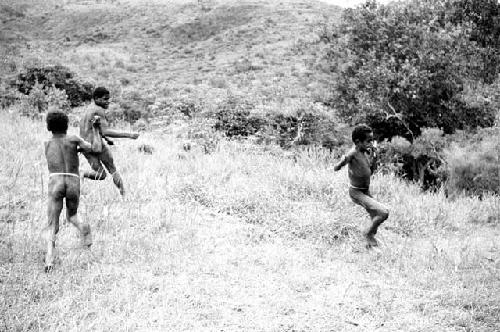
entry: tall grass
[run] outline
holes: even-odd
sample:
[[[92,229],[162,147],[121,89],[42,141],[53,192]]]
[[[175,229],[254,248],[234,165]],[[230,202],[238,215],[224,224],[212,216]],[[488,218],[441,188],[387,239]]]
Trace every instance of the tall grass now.
[[[148,133],[136,141],[117,140],[112,153],[130,191],[123,201],[111,181],[83,182],[80,215],[92,225],[95,245],[89,250],[79,248],[75,229],[63,222],[57,243],[58,259],[54,273],[47,275],[42,272],[43,245],[38,236],[45,223],[46,186],[47,172],[41,143],[47,135],[43,123],[1,111],[0,118],[5,128],[0,135],[1,161],[0,232],[0,330],[101,331],[199,330],[260,331],[354,331],[358,330],[407,331],[492,331],[500,329],[498,297],[500,265],[498,219],[498,195],[479,198],[461,197],[449,202],[442,192],[422,193],[417,187],[385,175],[374,176],[373,195],[390,206],[391,216],[380,230],[381,250],[367,252],[360,234],[369,222],[365,212],[347,198],[346,173],[333,173],[328,155],[320,151],[299,152],[293,157],[273,146],[257,146],[243,142],[220,141],[215,150],[208,155],[197,149],[186,152],[176,134]],[[154,155],[143,155],[137,149],[138,144],[149,144],[155,147]],[[82,159],[82,168],[88,167]]]

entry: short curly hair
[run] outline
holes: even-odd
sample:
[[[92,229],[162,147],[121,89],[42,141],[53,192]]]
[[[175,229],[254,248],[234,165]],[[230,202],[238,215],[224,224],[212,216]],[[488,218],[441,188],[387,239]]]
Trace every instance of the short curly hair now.
[[[47,129],[52,132],[64,133],[68,130],[68,126],[69,118],[64,112],[60,111],[52,111],[48,113],[47,114],[46,119]]]
[[[104,87],[98,87],[94,90],[93,94],[93,98],[94,100],[100,98],[101,98],[107,95],[108,97],[110,94],[110,93],[108,89]]]
[[[369,126],[365,124],[358,124],[354,129],[352,133],[352,140],[353,142],[360,141],[364,141],[367,137],[368,134],[373,132],[372,128]]]

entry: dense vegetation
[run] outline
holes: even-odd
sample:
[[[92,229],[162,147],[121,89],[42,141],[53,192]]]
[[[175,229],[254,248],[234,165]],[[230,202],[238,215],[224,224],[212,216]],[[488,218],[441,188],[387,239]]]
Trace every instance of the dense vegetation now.
[[[454,180],[448,183],[451,190],[467,188],[469,192],[476,193],[481,192],[481,181],[476,181],[476,185],[457,185],[459,173],[464,171],[457,158],[448,158],[450,144],[463,144],[464,132],[454,136],[448,136],[459,130],[470,133],[482,127],[491,127],[495,125],[500,105],[500,5],[497,1],[442,0],[438,1],[413,0],[380,6],[376,1],[368,1],[358,8],[345,11],[339,24],[324,32],[322,39],[329,46],[323,61],[330,66],[333,81],[332,94],[323,101],[336,109],[341,117],[349,123],[367,122],[373,127],[379,140],[391,140],[395,137],[402,137],[410,142],[401,145],[399,138],[392,145],[387,143],[386,161],[399,162],[397,172],[407,178],[419,181],[426,188],[445,183],[448,176],[452,176]],[[493,184],[482,189],[500,192],[497,168],[483,166],[483,159],[469,151],[461,151],[463,155],[473,154],[476,165],[466,171],[468,178],[490,178]],[[484,143],[481,154],[490,154],[493,161],[498,162],[498,154],[492,145]],[[482,131],[485,135],[476,135],[490,142],[498,135],[497,131]],[[430,131],[425,128],[437,128]]]
[[[434,127],[442,129],[446,135],[458,129],[470,129],[494,125],[496,111],[500,105],[500,97],[497,93],[500,51],[500,4],[496,1],[441,0],[437,1],[414,0],[385,6],[369,1],[359,8],[345,11],[341,23],[329,34],[325,35],[330,47],[327,56],[336,77],[333,97],[330,101],[349,122],[368,121],[376,130],[379,138],[390,138],[397,135],[413,140],[426,127]]]

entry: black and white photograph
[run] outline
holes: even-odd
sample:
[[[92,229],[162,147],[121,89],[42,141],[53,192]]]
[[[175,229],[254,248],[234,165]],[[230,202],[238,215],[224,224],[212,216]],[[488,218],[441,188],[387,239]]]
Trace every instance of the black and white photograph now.
[[[0,0],[0,332],[158,332],[500,332],[500,0]]]

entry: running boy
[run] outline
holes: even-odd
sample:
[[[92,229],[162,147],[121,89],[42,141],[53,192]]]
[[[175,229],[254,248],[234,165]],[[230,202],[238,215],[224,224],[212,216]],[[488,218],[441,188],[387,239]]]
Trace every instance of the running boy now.
[[[373,149],[373,132],[371,128],[364,123],[355,127],[352,133],[352,139],[354,146],[334,167],[335,172],[339,170],[348,163],[348,174],[350,182],[349,194],[353,202],[365,208],[371,218],[372,225],[364,234],[367,241],[367,247],[370,248],[378,245],[375,235],[379,226],[388,218],[389,214],[387,207],[375,200],[371,195],[369,190],[370,184],[370,177],[376,167],[371,152]]]
[[[48,224],[44,229],[42,234],[47,242],[47,250],[45,260],[45,272],[52,271],[54,264],[54,253],[56,236],[59,230],[59,219],[63,206],[63,199],[65,199],[67,218],[80,232],[82,239],[83,245],[89,247],[92,243],[90,226],[86,223],[80,223],[77,214],[80,192],[79,161],[77,150],[89,151],[101,149],[101,139],[98,133],[98,128],[93,128],[95,138],[91,144],[76,135],[67,135],[68,123],[68,116],[64,113],[60,111],[52,111],[47,114],[46,121],[48,130],[52,132],[52,137],[47,141],[44,144],[49,173],[48,190]]]
[[[119,131],[110,129],[106,120],[105,110],[108,109],[110,101],[110,93],[105,87],[97,87],[93,94],[94,103],[90,104],[86,109],[83,117],[80,122],[80,136],[89,142],[92,138],[93,132],[93,127],[96,122],[100,123],[101,132],[103,137],[138,139],[139,134]],[[92,180],[104,180],[106,177],[105,167],[111,175],[114,183],[119,190],[122,197],[125,193],[123,181],[114,164],[112,153],[105,141],[102,141],[102,151],[98,152],[85,152],[83,153],[93,170],[84,172],[83,176]]]

